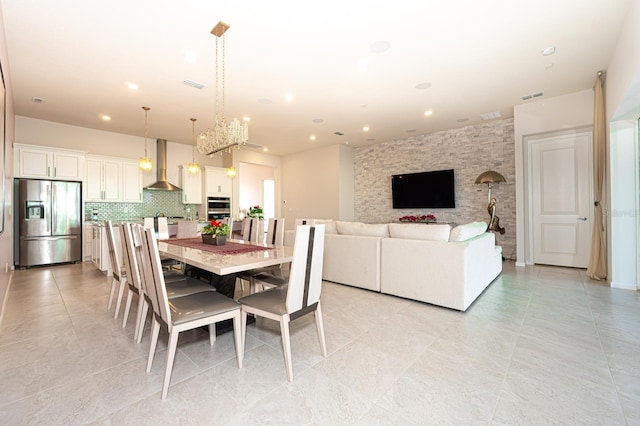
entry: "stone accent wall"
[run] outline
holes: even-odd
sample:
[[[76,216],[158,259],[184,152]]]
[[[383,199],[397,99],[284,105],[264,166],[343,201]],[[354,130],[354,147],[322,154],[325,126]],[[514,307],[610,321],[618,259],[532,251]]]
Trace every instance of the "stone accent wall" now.
[[[516,240],[515,211],[515,174],[514,129],[513,119],[504,119],[431,134],[415,136],[406,139],[387,142],[355,149],[355,220],[367,223],[396,222],[401,216],[434,214],[439,222],[461,224],[479,220],[489,222],[487,185],[475,185],[474,180],[485,170],[495,170],[506,178],[506,183],[494,185],[491,195],[498,200],[496,213],[506,231],[505,235],[496,234],[497,243],[503,247],[503,256],[515,259]],[[455,181],[456,209],[392,209],[391,175],[447,169],[454,169]]]

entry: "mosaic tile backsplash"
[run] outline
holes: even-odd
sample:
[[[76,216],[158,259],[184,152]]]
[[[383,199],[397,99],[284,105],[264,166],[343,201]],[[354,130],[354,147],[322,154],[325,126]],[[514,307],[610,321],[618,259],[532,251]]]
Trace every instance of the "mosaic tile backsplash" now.
[[[187,210],[189,208],[195,220],[195,212],[198,211],[199,205],[186,205],[181,202],[182,193],[179,191],[174,192],[168,191],[143,191],[143,203],[121,203],[89,202],[85,203],[85,220],[91,220],[92,211],[96,209],[98,213],[98,221],[108,220],[117,221],[139,221],[143,218],[156,216],[156,214],[163,214],[170,217],[188,217],[189,213]]]

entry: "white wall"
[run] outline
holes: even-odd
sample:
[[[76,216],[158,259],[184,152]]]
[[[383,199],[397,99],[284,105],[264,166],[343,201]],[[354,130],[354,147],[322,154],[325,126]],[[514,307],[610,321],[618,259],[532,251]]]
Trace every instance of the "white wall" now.
[[[640,27],[640,0],[635,0],[630,7],[617,44],[608,67],[605,89],[607,122],[610,127],[607,151],[607,157],[609,162],[607,179],[610,184],[611,197],[610,201],[611,215],[608,219],[611,231],[608,236],[610,280],[613,287],[630,288],[640,288],[640,277],[638,271],[638,247],[640,243],[640,236],[638,232],[639,200],[638,185],[638,147],[637,120],[640,115]]]
[[[4,25],[2,14],[2,9],[0,6],[0,62],[4,79],[6,100],[5,121],[5,151],[4,166],[0,163],[0,171],[4,170],[4,205],[0,205],[5,214],[4,231],[0,236],[0,323],[5,311],[8,289],[12,274],[11,269],[13,262],[13,224],[12,215],[13,209],[12,205],[13,183],[13,150],[12,146],[15,136],[13,101],[12,82],[8,58]],[[2,154],[0,149],[0,161],[2,158]]]
[[[521,266],[532,263],[532,257],[528,250],[530,236],[526,225],[527,219],[526,191],[525,187],[524,140],[527,136],[547,133],[593,125],[593,90],[589,89],[571,94],[522,104],[514,106],[514,128],[516,171],[516,234],[517,256],[516,265]],[[597,77],[594,73],[594,82]]]
[[[354,150],[351,148],[344,145],[339,145],[339,164],[340,176],[338,193],[339,191],[339,210],[338,217],[342,220],[347,221],[351,221],[355,220],[355,208],[354,204],[355,198],[355,191]]]
[[[282,157],[282,172],[283,178],[282,189],[283,211],[282,215],[285,219],[287,228],[292,229],[296,218],[315,218],[349,220],[353,220],[353,199],[349,193],[353,185],[353,149],[342,145],[333,145]]]
[[[610,180],[611,184],[610,197],[610,240],[615,243],[610,247],[611,263],[609,267],[611,286],[617,288],[636,289],[636,278],[638,263],[634,260],[638,259],[637,245],[638,189],[637,147],[636,142],[638,138],[637,129],[638,121],[617,121],[610,124]]]

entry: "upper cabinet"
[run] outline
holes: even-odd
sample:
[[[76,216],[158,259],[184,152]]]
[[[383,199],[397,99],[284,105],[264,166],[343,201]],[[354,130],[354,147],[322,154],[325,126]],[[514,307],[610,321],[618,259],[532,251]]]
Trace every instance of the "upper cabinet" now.
[[[232,184],[231,180],[227,175],[225,168],[205,166],[205,191],[207,196],[231,196],[232,190]]]
[[[122,163],[122,202],[143,202],[143,180],[142,171],[140,170],[138,161],[134,160],[124,160]]]
[[[16,143],[14,146],[14,165],[15,177],[46,179],[83,181],[85,152],[80,151],[42,147],[31,145],[25,145]]]
[[[202,169],[197,173],[189,173],[187,165],[180,165],[180,175],[181,179],[180,186],[182,189],[182,204],[202,204]]]
[[[85,201],[94,202],[142,202],[142,176],[138,167],[138,163],[132,160],[92,155],[86,155]]]

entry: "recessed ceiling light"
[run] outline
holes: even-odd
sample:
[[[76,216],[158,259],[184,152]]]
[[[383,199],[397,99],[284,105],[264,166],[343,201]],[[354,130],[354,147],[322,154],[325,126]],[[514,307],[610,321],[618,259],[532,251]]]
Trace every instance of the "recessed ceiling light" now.
[[[549,56],[554,54],[556,50],[556,47],[554,46],[550,46],[545,48],[541,50],[541,52],[543,56]]]
[[[293,100],[294,98],[293,94],[289,92],[284,95],[285,100],[289,102]]]
[[[37,103],[41,103],[45,100],[43,98],[37,97],[32,97],[32,102]]]
[[[317,140],[316,139],[316,136],[314,135],[312,135],[308,138],[313,141]]]
[[[139,89],[139,88],[138,84],[132,82],[128,82],[127,85],[127,86],[130,90],[135,91]]]
[[[553,67],[554,65],[554,63],[547,63],[549,64],[545,64],[544,67],[545,69],[549,69]]]
[[[420,83],[415,86],[416,89],[421,90],[429,89],[432,85],[431,83],[427,82],[422,82],[424,83]]]
[[[424,112],[425,117],[429,117],[433,115],[433,110],[431,109],[429,109]]]
[[[371,52],[376,53],[383,53],[390,49],[390,43],[386,41],[377,41],[372,44],[371,44],[370,48]]]
[[[111,117],[107,115],[101,115],[101,119],[104,121],[110,121],[111,119]]]
[[[325,120],[320,118],[319,118],[312,119],[312,122],[315,123],[323,123],[324,121]]]
[[[263,150],[263,152],[267,152],[270,150],[266,147],[264,147]]]
[[[368,132],[369,130],[369,126],[364,125],[362,130],[365,132]]]
[[[195,52],[191,51],[184,51],[184,57],[186,62],[191,63],[195,63],[197,60],[197,55]]]
[[[259,98],[258,101],[261,104],[271,104],[272,102],[272,100],[271,99],[263,98]]]
[[[250,122],[251,120],[252,119],[248,116],[246,115],[242,117],[242,120],[245,122]]]
[[[363,59],[357,62],[357,71],[359,72],[363,72],[367,70],[368,68],[368,61],[367,59]]]

